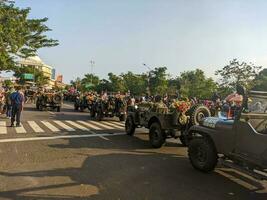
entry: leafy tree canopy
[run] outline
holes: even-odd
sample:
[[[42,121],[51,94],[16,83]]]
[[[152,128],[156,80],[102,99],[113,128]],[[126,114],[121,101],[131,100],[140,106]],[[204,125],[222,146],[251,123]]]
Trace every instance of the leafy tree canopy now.
[[[257,76],[259,71],[261,68],[261,66],[256,66],[252,63],[240,62],[236,59],[233,59],[233,60],[229,62],[229,64],[224,67],[220,70],[217,70],[215,74],[220,75],[221,79],[220,82],[220,86],[223,87],[235,88],[237,84],[243,85],[244,86],[248,89],[250,89],[256,84],[254,80]]]
[[[182,72],[179,78],[180,86],[180,93],[182,96],[189,97],[197,97],[202,99],[206,98],[210,98],[215,90],[216,92],[217,86],[215,82],[214,82],[212,78],[207,78],[202,70],[198,69],[195,69],[197,70]]]
[[[48,38],[44,33],[51,30],[44,24],[48,20],[47,18],[37,19],[29,19],[30,8],[23,9],[16,7],[13,2],[7,1],[0,1],[0,71],[5,70],[12,70],[15,65],[15,59],[19,57],[24,57],[34,56],[39,48],[46,47],[50,47],[58,45],[58,41]]]

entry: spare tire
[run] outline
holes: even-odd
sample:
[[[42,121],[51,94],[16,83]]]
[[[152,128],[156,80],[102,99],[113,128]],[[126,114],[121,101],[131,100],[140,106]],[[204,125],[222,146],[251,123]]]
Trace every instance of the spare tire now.
[[[53,97],[53,102],[57,104],[61,103],[62,98],[61,97],[59,94],[55,94]]]
[[[206,106],[202,105],[195,105],[189,109],[188,114],[190,117],[189,121],[191,126],[195,125],[199,125],[200,121],[204,120],[203,119],[203,118],[210,117],[211,115],[210,111]]]

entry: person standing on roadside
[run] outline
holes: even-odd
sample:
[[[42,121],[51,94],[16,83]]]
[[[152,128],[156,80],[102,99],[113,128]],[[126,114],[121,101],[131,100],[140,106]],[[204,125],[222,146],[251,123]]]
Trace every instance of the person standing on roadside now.
[[[14,88],[10,88],[6,93],[5,99],[6,103],[6,117],[10,119],[11,119],[11,107],[12,109],[11,100],[11,95],[14,91]]]
[[[11,107],[12,105],[11,114],[12,112],[11,121],[11,127],[15,126],[14,125],[15,120],[16,122],[16,126],[18,127],[22,126],[20,124],[21,111],[22,113],[24,102],[24,95],[21,89],[22,88],[18,86],[16,90],[16,92],[13,92],[10,97],[11,101]]]

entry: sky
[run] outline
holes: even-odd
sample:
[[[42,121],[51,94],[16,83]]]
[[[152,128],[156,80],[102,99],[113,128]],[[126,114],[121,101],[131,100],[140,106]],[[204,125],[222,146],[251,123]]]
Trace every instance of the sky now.
[[[59,40],[60,45],[56,47],[39,49],[38,54],[44,62],[56,68],[58,74],[63,74],[65,83],[92,71],[90,61],[94,61],[93,73],[105,79],[108,72],[119,74],[131,71],[138,73],[142,73],[148,70],[143,64],[144,63],[151,68],[166,66],[171,77],[177,77],[181,72],[198,68],[202,69],[210,77],[214,77],[214,72],[226,65],[234,58],[266,67],[267,63],[267,1],[261,0],[141,0],[16,0],[16,5],[23,8],[31,7],[30,18],[38,18],[49,17],[47,24],[52,30],[48,36]]]

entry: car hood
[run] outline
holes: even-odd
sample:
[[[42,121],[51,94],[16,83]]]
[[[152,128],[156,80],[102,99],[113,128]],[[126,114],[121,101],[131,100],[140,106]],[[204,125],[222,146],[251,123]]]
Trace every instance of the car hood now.
[[[204,119],[200,124],[202,126],[210,128],[217,129],[232,128],[232,126],[234,122],[234,120],[222,119],[223,118],[213,117],[208,117]]]

